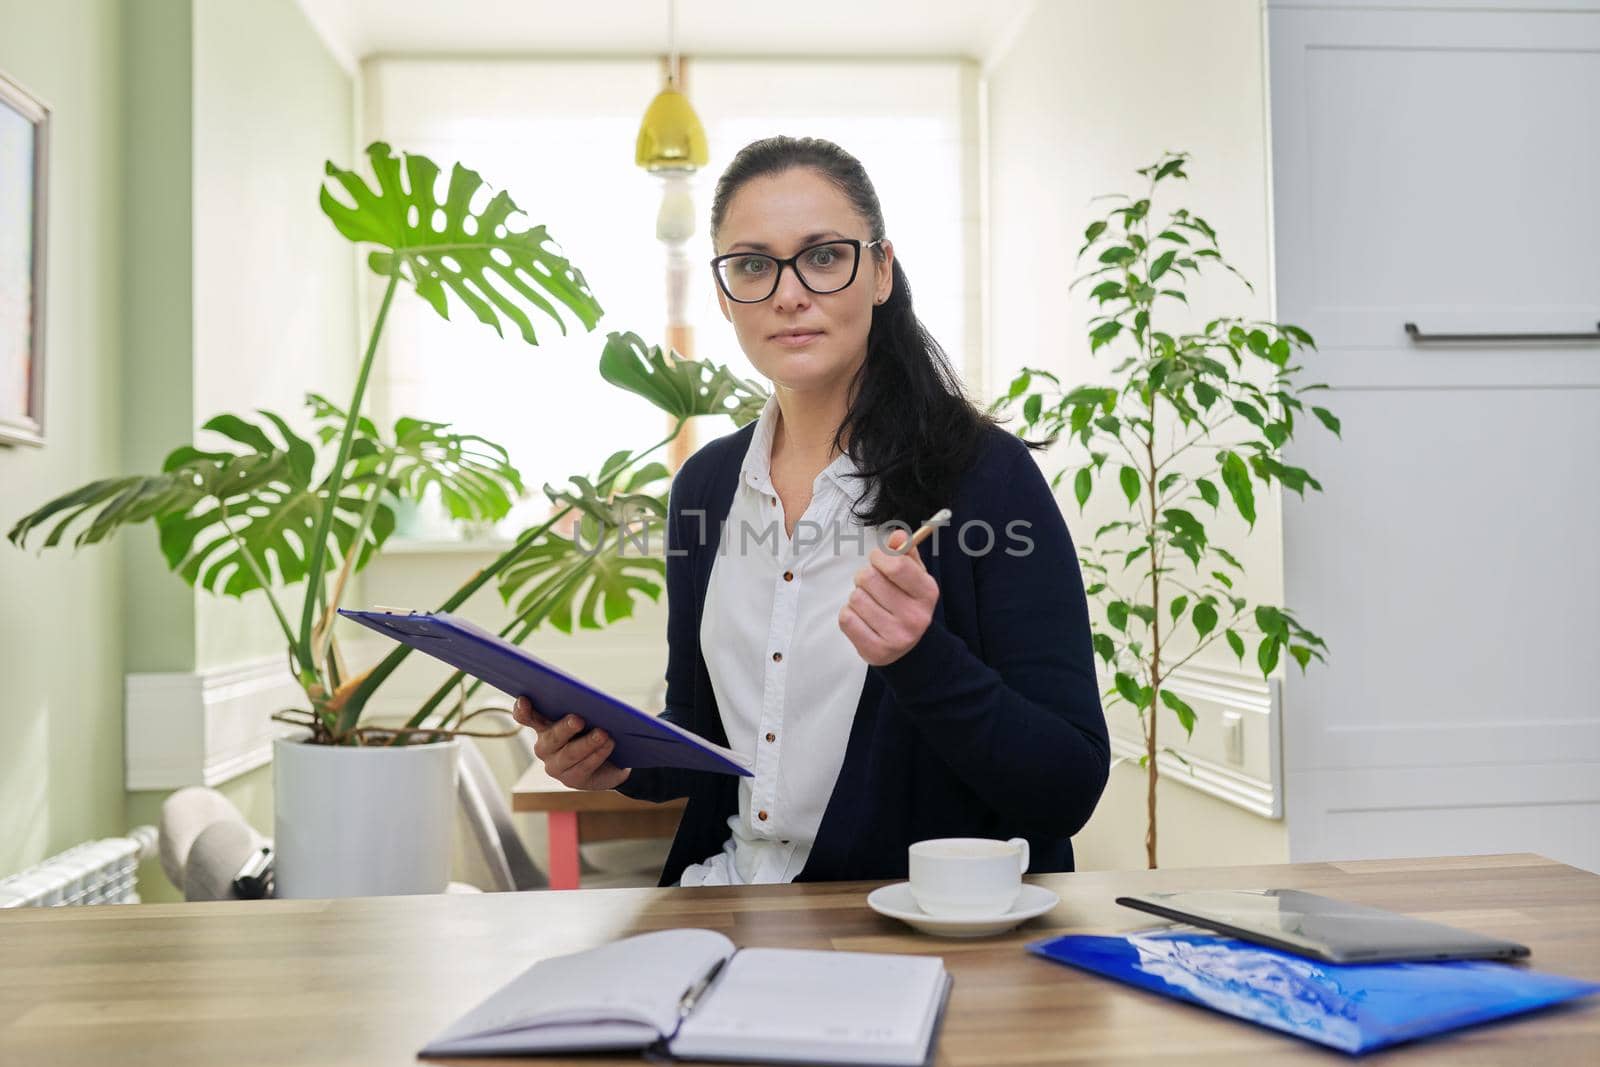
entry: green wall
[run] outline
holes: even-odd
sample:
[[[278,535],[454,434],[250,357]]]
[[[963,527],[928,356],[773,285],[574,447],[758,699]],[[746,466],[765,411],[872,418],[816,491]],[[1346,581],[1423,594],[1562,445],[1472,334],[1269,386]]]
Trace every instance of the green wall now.
[[[123,15],[117,0],[76,0],[60,3],[0,0],[0,69],[52,108],[48,242],[45,447],[0,447],[0,528],[6,529],[31,506],[82,482],[117,471],[120,459],[123,300],[121,175],[126,154],[121,121]],[[0,542],[0,875],[9,874],[73,843],[123,831],[121,545],[34,555]]]
[[[0,69],[34,91],[53,109],[46,448],[0,450],[0,526],[68,488],[111,474],[151,469],[212,413],[266,407],[291,414],[305,391],[347,392],[357,346],[355,255],[320,214],[316,201],[323,160],[353,161],[355,82],[327,53],[294,0],[0,0]],[[157,821],[164,792],[126,793],[123,787],[123,673],[199,670],[282,654],[282,641],[260,594],[233,602],[196,594],[166,570],[150,530],[136,530],[82,552],[24,553],[0,546],[0,877],[86,839]],[[264,833],[272,829],[270,766],[219,786]],[[145,900],[172,899],[175,894],[153,862],[140,872]]]
[[[193,420],[192,104],[190,0],[148,0],[127,5],[124,65],[124,115],[127,143],[124,275],[126,282],[126,379],[122,469],[128,473],[158,469],[165,454],[191,437]],[[124,636],[128,671],[188,671],[196,667],[193,592],[162,565],[153,528],[137,528],[118,535],[124,542]]]
[[[320,210],[318,195],[327,159],[353,166],[354,80],[332,59],[293,0],[203,0],[193,6],[193,388],[191,418],[196,426],[223,410],[249,416],[257,407],[276,411],[304,432],[304,393],[314,390],[344,402],[350,393],[359,354],[355,314],[357,267],[354,250]],[[195,606],[195,668],[207,669],[271,655],[283,659],[284,638],[262,593],[238,599],[200,595]],[[302,585],[279,600],[296,625]]]

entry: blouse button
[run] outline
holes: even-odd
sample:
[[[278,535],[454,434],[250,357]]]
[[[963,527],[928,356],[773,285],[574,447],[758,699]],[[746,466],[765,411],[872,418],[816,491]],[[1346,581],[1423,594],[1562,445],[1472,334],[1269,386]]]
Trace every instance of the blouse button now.
[[[774,652],[772,655],[772,660],[775,662],[781,662],[783,658],[782,652]]]
[[[793,581],[794,575],[792,571],[785,571],[783,575],[783,581],[788,582]]]
[[[765,736],[765,740],[769,743],[775,742],[775,733],[769,732]]]
[[[769,817],[768,812],[764,810],[758,812],[758,819],[762,821],[767,821]]]

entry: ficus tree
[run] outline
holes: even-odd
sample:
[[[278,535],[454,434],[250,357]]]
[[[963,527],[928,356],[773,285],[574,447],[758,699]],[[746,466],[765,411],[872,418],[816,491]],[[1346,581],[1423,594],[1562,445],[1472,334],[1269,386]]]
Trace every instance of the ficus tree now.
[[[216,415],[201,427],[206,447],[186,442],[170,452],[158,472],[101,479],[64,494],[17,520],[7,536],[17,547],[91,546],[130,524],[154,523],[167,566],[192,586],[222,595],[260,594],[282,630],[290,668],[309,705],[277,716],[309,727],[313,743],[400,744],[459,731],[469,717],[463,697],[448,703],[457,676],[400,727],[363,725],[362,715],[374,694],[411,651],[399,644],[371,669],[352,674],[340,656],[333,626],[350,578],[379,553],[395,527],[394,503],[435,491],[455,520],[499,521],[525,489],[504,448],[437,422],[406,416],[384,431],[361,411],[385,323],[397,292],[408,288],[446,319],[457,305],[505,337],[507,328],[528,345],[538,344],[535,319],[547,318],[565,333],[568,317],[592,330],[603,312],[579,270],[562,256],[543,225],[530,225],[507,192],[491,190],[477,173],[457,163],[447,177],[432,160],[375,142],[367,150],[372,180],[328,162],[320,207],[343,236],[369,250],[367,264],[387,282],[346,404],[308,394],[304,435],[276,412]],[[583,524],[628,521],[648,525],[665,513],[666,468],[648,460],[698,415],[727,415],[740,422],[756,417],[766,397],[758,387],[711,363],[676,358],[631,333],[612,332],[600,353],[599,372],[609,383],[649,400],[669,415],[673,427],[663,439],[639,449],[617,451],[598,474],[576,475],[570,488],[544,487],[554,513],[521,533],[492,563],[471,575],[435,610],[452,611],[491,581],[516,608],[503,634],[520,640],[539,625],[598,627],[630,614],[637,597],[659,597],[661,559],[592,552],[557,530],[574,511]],[[298,590],[301,603],[292,611],[284,601]]]
[[[1070,289],[1090,285],[1089,353],[1116,359],[1107,384],[1069,384],[1046,368],[1023,368],[991,410],[1022,415],[1021,435],[1064,440],[1071,463],[1053,475],[1054,488],[1066,480],[1081,513],[1096,492],[1114,493],[1126,511],[1080,540],[1080,562],[1090,602],[1093,647],[1108,681],[1104,699],[1136,708],[1143,736],[1139,764],[1146,771],[1146,856],[1149,867],[1157,866],[1158,753],[1167,752],[1185,764],[1182,754],[1159,739],[1163,708],[1191,736],[1197,711],[1170,685],[1175,672],[1219,641],[1268,677],[1286,655],[1304,671],[1312,660],[1325,661],[1326,643],[1283,606],[1250,603],[1238,593],[1245,569],[1237,554],[1211,536],[1223,513],[1234,512],[1252,532],[1258,515],[1258,493],[1280,485],[1298,494],[1322,488],[1310,472],[1284,461],[1283,447],[1309,422],[1338,435],[1338,417],[1305,397],[1327,386],[1303,383],[1302,358],[1315,347],[1312,336],[1295,325],[1223,316],[1187,333],[1170,326],[1199,276],[1221,269],[1250,285],[1222,255],[1213,226],[1183,207],[1159,212],[1155,202],[1173,183],[1187,179],[1188,154],[1170,153],[1136,172],[1146,181],[1141,194],[1106,197],[1115,205],[1087,226],[1077,260],[1089,266]]]

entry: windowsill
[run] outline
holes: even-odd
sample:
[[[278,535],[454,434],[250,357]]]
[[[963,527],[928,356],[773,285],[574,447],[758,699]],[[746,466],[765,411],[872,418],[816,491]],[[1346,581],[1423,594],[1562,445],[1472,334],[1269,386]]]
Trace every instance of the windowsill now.
[[[514,545],[516,541],[505,539],[419,540],[391,538],[382,547],[379,555],[454,555],[477,554],[499,555]]]

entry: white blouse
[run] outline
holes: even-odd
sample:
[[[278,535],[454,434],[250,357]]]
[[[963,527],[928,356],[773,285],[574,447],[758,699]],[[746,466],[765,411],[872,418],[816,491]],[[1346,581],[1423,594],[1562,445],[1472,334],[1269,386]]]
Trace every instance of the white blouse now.
[[[813,497],[791,536],[785,533],[783,509],[769,472],[778,407],[772,396],[758,419],[718,546],[703,608],[699,639],[730,748],[752,758],[754,777],[740,779],[738,814],[729,818],[730,838],[719,853],[685,869],[683,886],[789,882],[804,868],[842,762],[868,666],[838,626],[837,617],[872,549],[878,545],[878,527],[863,527],[852,513],[867,495],[849,455],[840,455],[813,481]]]

